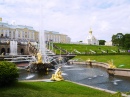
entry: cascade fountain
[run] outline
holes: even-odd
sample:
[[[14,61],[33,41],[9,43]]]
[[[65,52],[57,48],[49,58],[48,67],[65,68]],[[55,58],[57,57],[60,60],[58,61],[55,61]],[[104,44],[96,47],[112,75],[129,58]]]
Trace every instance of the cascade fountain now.
[[[40,51],[36,54],[33,55],[35,56],[32,56],[35,61],[30,62],[28,66],[26,67],[27,71],[31,71],[28,73],[34,73],[35,71],[37,72],[38,70],[38,73],[41,73],[41,71],[47,72],[49,70],[55,70],[56,64],[58,68],[59,67],[58,63],[59,64],[61,63],[62,65],[61,61],[68,61],[69,59],[74,57],[76,55],[67,55],[61,56],[61,53],[59,57],[59,55],[48,55],[46,52],[45,40],[43,39],[45,39],[44,34],[42,16],[42,1],[41,4],[41,15],[40,19],[41,17],[40,24],[39,39],[39,44],[37,50],[38,51]],[[57,76],[57,73],[58,73],[58,74],[60,77],[61,79],[61,72],[60,72],[56,72],[53,76],[53,77]],[[29,76],[25,79],[30,79],[30,76]],[[52,80],[57,80],[59,77],[55,79]],[[33,77],[32,74],[31,77]]]
[[[126,91],[130,90],[130,84],[129,79],[123,80],[124,79],[119,77],[112,78],[114,77],[110,78],[110,77],[104,69],[103,70],[99,68],[87,68],[86,65],[76,65],[74,64],[70,66],[69,64],[63,66],[63,63],[62,65],[62,70],[65,71],[62,73],[61,74],[60,67],[55,71],[57,72],[51,71],[55,74],[52,74],[52,78],[51,75],[51,74],[43,77],[43,75],[41,76],[37,74],[39,73],[35,73],[35,75],[31,74],[32,73],[31,71],[28,77],[26,73],[25,74],[25,79],[48,79],[48,78],[52,80],[63,80],[63,77],[61,75],[64,73],[64,79],[65,79],[76,82],[89,85],[106,89],[111,90],[117,91],[118,90],[122,91]],[[30,66],[36,65],[32,68],[34,69],[39,68],[40,70],[39,65],[42,69],[46,70],[48,67],[44,67],[50,65],[49,61],[47,59],[47,55],[45,53],[45,44],[43,31],[41,29],[39,36],[40,40],[39,41],[40,45],[39,46],[39,53],[37,53],[37,58],[36,62],[32,63],[32,65]],[[61,59],[61,55],[60,58],[60,59],[54,56],[52,59],[54,61],[58,59],[60,60]],[[124,89],[123,86],[128,86],[128,87]],[[98,77],[95,77],[95,73],[96,75]],[[90,78],[91,76],[91,80],[90,82]],[[25,73],[22,73],[20,74],[24,74]],[[56,63],[58,63],[57,60]],[[60,63],[62,61],[58,62]],[[91,64],[90,65],[91,67]],[[23,75],[22,76],[23,78]],[[102,75],[104,76],[101,76]],[[118,85],[119,84],[121,85]]]
[[[11,41],[10,42],[10,55],[17,55],[17,41],[13,41],[15,40]]]
[[[42,58],[43,62],[48,63],[50,63],[49,57],[47,56],[46,51],[45,41],[45,37],[43,27],[43,13],[42,4],[43,4],[41,0],[40,2],[40,12],[41,10],[40,19],[40,26],[39,39],[39,50],[42,55]]]

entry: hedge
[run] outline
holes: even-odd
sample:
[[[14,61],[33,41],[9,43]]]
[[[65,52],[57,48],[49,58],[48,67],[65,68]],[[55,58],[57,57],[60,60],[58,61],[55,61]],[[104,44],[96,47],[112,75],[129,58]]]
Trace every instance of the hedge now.
[[[14,63],[4,61],[0,61],[0,86],[7,86],[12,84],[16,82],[17,82],[19,76],[17,67],[16,66]]]

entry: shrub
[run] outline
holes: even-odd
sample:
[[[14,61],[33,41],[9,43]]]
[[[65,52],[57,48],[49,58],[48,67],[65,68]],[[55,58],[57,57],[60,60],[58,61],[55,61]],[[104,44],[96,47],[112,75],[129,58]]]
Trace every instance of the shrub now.
[[[10,62],[2,61],[0,63],[0,86],[5,86],[10,85],[16,82],[17,82],[17,78],[19,77],[18,70],[15,64]]]

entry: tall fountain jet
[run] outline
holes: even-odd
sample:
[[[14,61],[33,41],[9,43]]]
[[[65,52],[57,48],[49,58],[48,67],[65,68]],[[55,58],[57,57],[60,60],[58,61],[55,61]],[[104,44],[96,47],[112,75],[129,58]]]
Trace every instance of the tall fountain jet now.
[[[40,12],[41,10],[40,17],[40,26],[39,39],[39,51],[42,55],[42,57],[43,63],[47,63],[47,56],[45,52],[46,49],[45,44],[45,38],[43,26],[43,14],[42,3],[43,5],[42,0],[40,0]]]
[[[10,55],[17,55],[17,41],[13,41],[15,40],[11,41],[10,42]]]
[[[46,49],[45,46],[45,42],[44,37],[45,39],[44,34],[44,33],[42,29],[41,30],[39,34],[39,51],[42,55],[43,59],[43,62],[46,63],[46,59],[47,55],[46,56],[45,49]]]

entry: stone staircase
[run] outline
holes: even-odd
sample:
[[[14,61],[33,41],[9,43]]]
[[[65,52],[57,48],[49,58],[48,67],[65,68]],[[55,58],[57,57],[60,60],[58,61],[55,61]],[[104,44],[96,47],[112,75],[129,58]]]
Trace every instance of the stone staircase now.
[[[37,47],[29,42],[28,45],[28,51],[30,55],[37,54],[38,52],[38,51]],[[48,55],[52,56],[50,55],[54,55],[56,54],[52,51],[46,48],[45,51],[46,55],[50,56]]]
[[[66,50],[59,47],[53,44],[53,47],[56,49],[61,50],[61,52],[63,52],[65,54],[70,54],[70,53],[66,51]]]
[[[46,48],[45,52],[47,56],[48,55],[56,55],[54,52]]]

